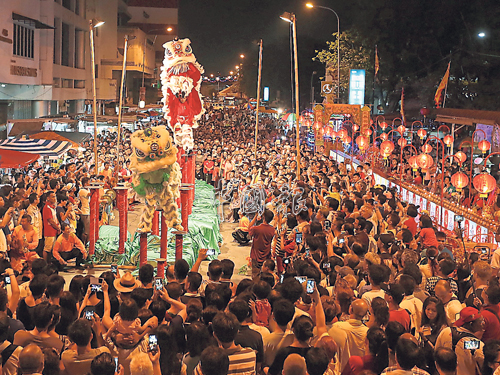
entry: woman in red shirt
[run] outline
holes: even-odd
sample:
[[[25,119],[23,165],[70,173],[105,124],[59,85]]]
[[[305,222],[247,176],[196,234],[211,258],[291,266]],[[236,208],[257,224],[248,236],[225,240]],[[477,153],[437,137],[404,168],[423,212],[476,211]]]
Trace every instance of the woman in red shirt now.
[[[422,241],[422,248],[428,248],[432,246],[438,247],[439,246],[432,223],[432,221],[429,216],[424,215],[420,217],[420,225],[421,231],[420,229],[419,236]]]

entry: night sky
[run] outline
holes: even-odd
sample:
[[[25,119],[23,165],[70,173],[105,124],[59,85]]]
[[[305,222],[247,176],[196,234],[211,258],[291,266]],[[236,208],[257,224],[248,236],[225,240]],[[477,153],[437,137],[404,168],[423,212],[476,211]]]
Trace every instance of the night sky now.
[[[205,68],[206,74],[215,74],[227,75],[240,61],[239,55],[242,53],[249,57],[250,54],[258,55],[257,41],[262,38],[264,43],[264,59],[266,59],[266,46],[278,44],[282,44],[288,48],[289,44],[289,28],[287,23],[278,17],[285,11],[295,12],[297,19],[298,45],[307,40],[310,45],[310,54],[306,56],[299,56],[299,64],[303,58],[309,59],[314,53],[315,46],[310,43],[311,39],[323,44],[337,28],[336,19],[333,13],[320,9],[309,9],[305,7],[306,1],[286,0],[182,0],[179,6],[179,38],[187,37],[191,39],[193,50],[198,60]],[[343,20],[340,9],[335,8],[341,1],[325,1],[317,4],[331,7],[339,13],[342,28]],[[289,55],[287,60],[283,63],[290,64]]]

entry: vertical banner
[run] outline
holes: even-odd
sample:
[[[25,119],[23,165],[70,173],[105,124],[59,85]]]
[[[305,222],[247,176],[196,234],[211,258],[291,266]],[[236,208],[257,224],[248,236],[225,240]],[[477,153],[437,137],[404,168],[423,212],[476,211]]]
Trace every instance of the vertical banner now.
[[[351,69],[350,72],[349,98],[349,104],[354,105],[359,105],[364,106],[365,84],[365,70],[361,69]]]

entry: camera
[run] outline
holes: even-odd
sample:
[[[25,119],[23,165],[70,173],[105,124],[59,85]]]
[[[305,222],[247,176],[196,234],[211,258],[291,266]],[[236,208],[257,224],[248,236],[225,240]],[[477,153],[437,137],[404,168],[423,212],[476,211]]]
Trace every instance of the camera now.
[[[84,314],[85,319],[89,320],[93,320],[92,319],[94,315],[94,313],[93,309],[87,309],[85,312],[85,316]]]
[[[163,280],[160,278],[155,278],[155,288],[156,290],[160,290],[163,289]]]
[[[338,240],[338,244],[344,244],[345,242],[345,238],[341,238]]]
[[[464,217],[460,215],[455,215],[454,220],[457,222],[462,222],[464,221]]]
[[[157,336],[155,335],[149,335],[148,346],[148,350],[151,352],[153,352],[157,350],[158,344]]]
[[[6,285],[9,284],[11,284],[11,281],[10,276],[6,275],[4,275],[4,281]]]
[[[325,220],[324,223],[324,229],[327,231],[331,229],[331,222],[329,220]]]
[[[469,350],[475,350],[479,349],[480,345],[480,341],[478,340],[471,339],[469,340],[465,340],[464,343],[464,349]]]
[[[306,291],[308,294],[312,294],[314,292],[315,284],[315,280],[313,279],[307,279],[306,284]]]
[[[214,256],[215,254],[215,249],[208,249],[206,254],[208,255],[206,256]]]
[[[324,269],[330,269],[330,263],[324,263],[323,266]]]
[[[115,276],[117,273],[117,271],[118,269],[116,264],[112,264],[111,267],[111,271]]]
[[[302,284],[306,282],[307,281],[307,277],[305,276],[295,276],[295,279],[299,281]]]
[[[290,264],[290,258],[284,258],[283,260],[283,264],[287,265]]]
[[[296,233],[296,242],[297,244],[301,244],[302,242],[302,233]]]

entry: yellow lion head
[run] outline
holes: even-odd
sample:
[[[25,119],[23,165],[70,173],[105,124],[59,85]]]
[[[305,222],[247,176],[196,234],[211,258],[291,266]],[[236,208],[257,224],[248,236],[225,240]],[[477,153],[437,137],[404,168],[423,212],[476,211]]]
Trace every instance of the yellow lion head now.
[[[177,149],[173,143],[169,133],[165,126],[157,126],[150,128],[134,132],[131,136],[131,144],[133,149],[131,157],[131,163],[130,168],[140,174],[154,171],[166,168],[173,164],[177,161]]]

